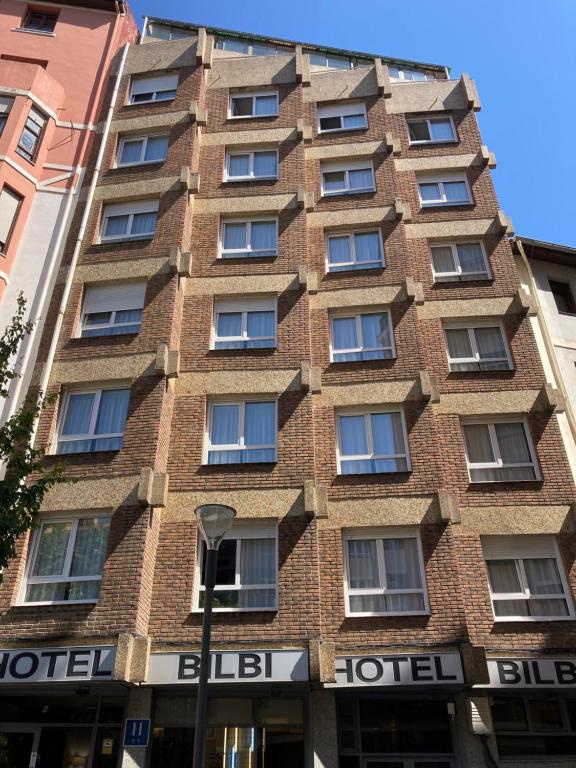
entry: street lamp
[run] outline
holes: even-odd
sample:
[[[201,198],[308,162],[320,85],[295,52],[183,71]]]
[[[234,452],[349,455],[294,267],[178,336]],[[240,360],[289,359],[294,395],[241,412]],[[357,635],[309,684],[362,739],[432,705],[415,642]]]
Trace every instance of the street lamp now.
[[[216,580],[218,550],[221,542],[236,516],[236,510],[226,505],[211,504],[198,507],[195,512],[199,529],[206,544],[205,579],[205,592],[199,677],[193,760],[193,768],[204,768],[204,757],[208,684],[210,665],[210,648],[213,593]]]

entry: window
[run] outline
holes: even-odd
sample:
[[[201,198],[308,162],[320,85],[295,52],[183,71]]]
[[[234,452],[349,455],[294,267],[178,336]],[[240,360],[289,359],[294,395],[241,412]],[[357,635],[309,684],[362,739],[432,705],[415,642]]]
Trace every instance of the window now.
[[[337,414],[338,448],[338,458],[339,474],[353,474],[405,472],[410,470],[404,414],[401,410],[377,410],[379,411],[345,412]]]
[[[30,109],[24,128],[19,140],[16,150],[17,153],[29,161],[34,162],[37,154],[46,122],[46,118],[34,109]]]
[[[103,568],[105,562],[110,524],[110,517],[83,517],[74,519],[47,520],[43,521],[34,536],[23,603],[46,604],[69,602],[79,603],[96,602],[98,599]]]
[[[0,192],[0,254],[5,254],[7,249],[23,198],[5,185]]]
[[[492,423],[478,422],[467,422],[463,424],[470,482],[497,482],[526,481],[539,479],[539,473],[532,443],[527,426],[523,421],[501,421]]]
[[[117,163],[118,167],[162,162],[166,159],[169,142],[169,137],[166,135],[152,135],[150,136],[124,137],[120,139],[117,152]]]
[[[74,391],[65,392],[56,452],[60,454],[118,450],[122,447],[125,422],[127,415],[130,390],[126,388],[102,389]]]
[[[361,232],[328,234],[326,238],[327,262],[327,268],[329,272],[343,271],[374,268],[382,268],[384,264],[384,256],[381,235],[380,231],[372,232]]]
[[[159,204],[159,200],[144,200],[127,203],[105,204],[103,211],[103,218],[101,232],[101,242],[140,239],[148,239],[154,237]]]
[[[325,106],[318,106],[318,129],[319,133],[327,133],[366,128],[367,122],[366,108],[364,103],[358,102],[351,103],[347,102],[342,102],[338,104]]]
[[[512,366],[510,359],[503,329],[500,323],[487,321],[475,321],[473,325],[445,325],[444,330],[447,348],[450,372],[510,370]]]
[[[389,66],[388,69],[391,80],[402,81],[432,81],[436,79],[433,74],[418,70],[400,68],[393,66]]]
[[[214,402],[210,403],[207,464],[276,462],[276,401],[243,401],[241,402]]]
[[[79,333],[79,337],[88,337],[138,333],[140,328],[146,285],[143,281],[138,283],[127,283],[96,285],[87,286],[84,298]]]
[[[267,43],[245,40],[238,38],[218,38],[216,42],[216,49],[239,53],[246,55],[263,56],[277,55],[280,51],[276,46]]]
[[[9,114],[13,105],[14,101],[13,97],[4,96],[0,95],[0,136],[9,117]]]
[[[428,177],[419,178],[418,182],[420,201],[422,207],[467,204],[472,202],[471,196],[467,180],[465,174],[455,174],[450,176]]]
[[[174,99],[176,95],[178,82],[178,74],[172,74],[161,75],[156,77],[138,78],[132,80],[130,89],[129,104],[163,101]]]
[[[453,281],[487,279],[491,276],[482,242],[463,242],[461,243],[449,243],[435,244],[430,246],[433,274],[435,282],[449,282]]]
[[[450,117],[446,116],[445,117],[429,118],[421,118],[408,120],[408,127],[410,144],[417,144],[455,141],[456,137],[454,127]]]
[[[264,179],[277,179],[278,155],[277,150],[252,150],[254,151],[231,152],[227,152],[226,157],[226,170],[225,181]]]
[[[564,756],[573,758],[576,751],[576,699],[571,697],[565,698],[543,691],[535,695],[512,696],[496,695],[491,696],[492,714],[498,752],[501,759],[516,757],[524,758],[527,763],[531,758]]]
[[[154,22],[148,22],[145,31],[145,36],[161,40],[168,40],[170,41],[184,38],[193,37],[193,31]]]
[[[277,610],[277,526],[264,524],[256,525],[240,521],[232,526],[220,545],[217,556],[216,586],[214,592],[214,610],[221,611]],[[199,576],[199,587],[195,609],[204,609],[206,544],[199,540],[200,549]]]
[[[321,164],[322,192],[323,196],[360,192],[375,191],[375,187],[372,161],[358,161],[341,164]]]
[[[576,314],[576,303],[569,283],[549,280],[549,285],[559,313],[574,315]]]
[[[372,61],[332,54],[327,52],[309,51],[308,54],[310,58],[310,64],[312,68],[326,68],[347,70],[372,64]]]
[[[221,239],[221,258],[236,258],[253,257],[268,258],[277,256],[278,249],[277,245],[278,233],[277,219],[264,219],[260,220],[239,221],[235,220],[222,222]]]
[[[521,535],[519,536],[493,536],[483,537],[482,541],[488,574],[489,586],[495,621],[509,620],[535,621],[553,619],[572,618],[572,606],[567,597],[569,593],[563,568],[554,537],[546,535]]]
[[[276,348],[276,299],[272,297],[239,298],[232,300],[216,300],[214,312],[214,334],[213,349],[218,350],[272,348]]]
[[[345,533],[344,541],[346,564],[345,586],[347,615],[373,616],[377,615],[420,614],[428,612],[427,596],[425,592],[423,560],[418,536],[413,533],[391,533],[358,531]]]
[[[379,312],[336,314],[331,317],[331,358],[333,362],[342,362],[376,360],[395,357],[395,355],[390,314],[387,310]]]
[[[278,116],[278,92],[263,91],[265,92],[252,93],[242,92],[230,96],[229,112],[228,116],[230,119],[237,118],[259,117]]]
[[[29,10],[24,19],[21,28],[30,31],[51,34],[53,33],[58,19],[58,13],[49,13],[33,10]]]

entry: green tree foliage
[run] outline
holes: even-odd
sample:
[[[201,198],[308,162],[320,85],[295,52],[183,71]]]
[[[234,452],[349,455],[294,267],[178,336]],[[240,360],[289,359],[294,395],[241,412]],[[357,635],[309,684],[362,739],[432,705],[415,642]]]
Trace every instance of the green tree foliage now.
[[[65,481],[60,465],[49,467],[44,466],[44,452],[33,447],[31,441],[34,425],[46,401],[41,394],[30,393],[21,406],[0,428],[0,461],[5,475],[0,481],[0,582],[2,571],[15,555],[16,540],[35,525],[44,496],[54,484]],[[17,312],[0,338],[0,404],[7,398],[11,382],[20,375],[17,371],[17,355],[22,339],[32,331],[34,322],[25,320],[26,302],[21,292],[18,298]]]

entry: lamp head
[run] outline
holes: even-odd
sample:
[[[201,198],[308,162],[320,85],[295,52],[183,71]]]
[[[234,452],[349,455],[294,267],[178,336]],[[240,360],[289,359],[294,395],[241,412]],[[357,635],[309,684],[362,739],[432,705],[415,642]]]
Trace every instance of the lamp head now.
[[[211,504],[198,507],[195,513],[200,531],[206,543],[208,549],[217,550],[223,538],[229,529],[236,515],[236,510],[229,506],[217,504]]]

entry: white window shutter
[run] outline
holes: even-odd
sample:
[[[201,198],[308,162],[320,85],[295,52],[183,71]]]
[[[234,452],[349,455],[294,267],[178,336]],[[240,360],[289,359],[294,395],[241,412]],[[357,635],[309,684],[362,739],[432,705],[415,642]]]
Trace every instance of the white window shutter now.
[[[157,211],[159,207],[159,200],[149,200],[138,200],[130,202],[109,204],[106,204],[104,210],[104,216],[116,216],[143,213]]]
[[[490,536],[482,537],[482,544],[486,560],[495,559],[549,558],[555,558],[557,554],[554,537],[550,535],[503,535],[499,536]]]
[[[322,106],[318,108],[318,115],[320,119],[325,118],[364,113],[365,110],[364,103],[360,102],[340,102],[340,103],[327,106]]]
[[[124,283],[93,285],[87,286],[85,294],[83,309],[83,313],[109,312],[119,310],[139,309],[143,307],[146,287],[145,281],[135,283]]]

